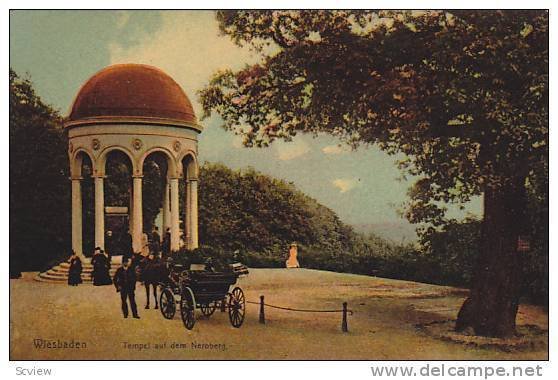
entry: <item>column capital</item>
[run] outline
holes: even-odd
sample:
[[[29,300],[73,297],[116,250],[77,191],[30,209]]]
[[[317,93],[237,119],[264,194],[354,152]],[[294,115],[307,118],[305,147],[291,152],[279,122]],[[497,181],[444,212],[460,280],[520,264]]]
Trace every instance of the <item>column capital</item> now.
[[[142,174],[136,174],[132,175],[133,180],[134,179],[138,178],[140,179],[144,177]]]
[[[83,176],[70,176],[69,179],[73,181],[76,180],[83,180]]]
[[[166,179],[171,180],[177,180],[181,178],[178,176],[170,176]]]
[[[99,174],[95,174],[90,176],[93,178],[96,179],[100,178],[98,179],[102,179],[106,178],[106,175]]]
[[[199,178],[188,178],[187,181],[190,182],[198,182]]]

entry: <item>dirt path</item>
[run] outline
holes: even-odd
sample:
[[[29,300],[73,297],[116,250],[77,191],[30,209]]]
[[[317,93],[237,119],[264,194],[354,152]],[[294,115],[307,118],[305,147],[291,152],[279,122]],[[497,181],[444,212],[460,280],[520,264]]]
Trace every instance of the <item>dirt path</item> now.
[[[459,289],[371,277],[301,269],[253,269],[248,277],[239,280],[248,300],[257,301],[262,293],[268,303],[283,306],[317,309],[340,308],[342,302],[347,301],[355,314],[349,317],[349,334],[340,331],[341,318],[340,314],[315,314],[266,309],[266,325],[258,324],[258,305],[247,305],[247,318],[240,330],[230,327],[227,315],[217,311],[211,319],[199,319],[192,331],[186,331],[177,313],[174,320],[164,320],[158,310],[144,310],[145,296],[143,286],[136,291],[141,320],[125,319],[121,316],[118,296],[113,287],[94,287],[90,285],[75,287],[35,282],[28,278],[11,280],[10,341],[10,356],[12,360],[23,359],[369,359],[465,359],[472,360],[495,359],[547,359],[547,348],[534,351],[505,352],[495,349],[480,349],[435,339],[417,331],[415,324],[455,317],[464,296]],[[521,307],[518,322],[538,325],[548,329],[548,315],[540,308],[526,305]],[[86,348],[36,348],[33,341],[39,339],[86,342]]]

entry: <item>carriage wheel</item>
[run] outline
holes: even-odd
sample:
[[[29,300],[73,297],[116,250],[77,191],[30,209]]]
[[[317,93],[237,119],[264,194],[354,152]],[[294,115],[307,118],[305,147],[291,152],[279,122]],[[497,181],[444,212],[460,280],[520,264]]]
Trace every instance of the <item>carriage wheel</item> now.
[[[228,305],[229,311],[229,318],[230,322],[233,327],[238,328],[242,325],[245,315],[245,299],[244,294],[241,288],[235,287],[231,293],[229,293]]]
[[[159,301],[160,310],[164,318],[168,319],[172,319],[174,317],[176,310],[176,304],[172,290],[169,288],[165,288],[161,293]]]
[[[195,307],[195,303],[193,294],[189,288],[185,288],[182,293],[181,300],[181,316],[184,326],[189,330],[193,329],[195,322],[195,313],[194,315]]]
[[[203,315],[207,317],[210,317],[215,311],[217,307],[217,303],[215,302],[210,302],[212,303],[202,304],[200,305],[200,309]]]

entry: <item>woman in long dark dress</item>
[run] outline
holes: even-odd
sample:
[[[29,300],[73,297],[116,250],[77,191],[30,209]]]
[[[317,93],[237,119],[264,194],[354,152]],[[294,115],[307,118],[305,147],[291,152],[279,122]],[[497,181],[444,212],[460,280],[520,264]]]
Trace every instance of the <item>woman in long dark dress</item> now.
[[[112,280],[109,273],[110,267],[110,262],[108,258],[105,254],[102,249],[98,248],[95,253],[91,261],[93,268],[92,274],[93,280],[93,285],[99,286],[112,284]]]
[[[81,274],[82,272],[82,264],[81,260],[73,250],[72,254],[69,260],[68,260],[70,265],[69,270],[68,281],[68,285],[72,286],[76,286],[82,282]]]

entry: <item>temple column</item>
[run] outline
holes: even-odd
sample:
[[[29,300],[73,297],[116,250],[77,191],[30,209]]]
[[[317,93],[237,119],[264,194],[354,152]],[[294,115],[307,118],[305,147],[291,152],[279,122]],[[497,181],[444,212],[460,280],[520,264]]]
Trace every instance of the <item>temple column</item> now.
[[[163,217],[162,226],[162,234],[164,235],[166,232],[167,228],[169,228],[171,224],[171,220],[170,203],[170,185],[168,179],[167,179],[165,183],[164,189],[163,200],[163,208],[162,213]]]
[[[178,178],[170,178],[170,193],[171,227],[171,252],[175,252],[179,250],[179,235],[180,231],[179,226],[179,193]]]
[[[95,197],[95,247],[99,247],[104,250],[104,237],[105,233],[104,222],[104,176],[99,175],[94,177]]]
[[[190,214],[189,221],[190,249],[195,249],[199,247],[198,240],[198,179],[193,179],[189,181],[190,197],[190,203],[189,208]]]
[[[142,249],[143,220],[142,211],[142,175],[133,175],[133,194],[132,217],[132,241],[133,249],[134,253],[141,253]]]
[[[133,187],[133,183],[132,183],[129,190],[129,207],[128,214],[129,218],[128,223],[128,231],[132,236],[133,232]]]
[[[82,177],[71,177],[72,189],[72,217],[71,221],[72,225],[72,250],[79,256],[83,257],[82,240],[82,204],[81,183]]]

